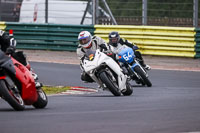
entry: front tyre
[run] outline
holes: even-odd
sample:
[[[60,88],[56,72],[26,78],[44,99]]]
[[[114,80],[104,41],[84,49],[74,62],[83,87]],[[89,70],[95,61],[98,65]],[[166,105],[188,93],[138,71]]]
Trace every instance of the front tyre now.
[[[120,96],[121,94],[121,93],[118,88],[118,85],[115,83],[114,82],[112,79],[112,76],[111,78],[112,75],[109,75],[109,74],[105,72],[101,72],[99,75],[99,77],[101,80],[106,86],[114,96]]]
[[[153,86],[152,85],[151,81],[150,81],[143,71],[139,66],[135,66],[134,70],[141,78],[145,84],[149,87]],[[143,83],[143,85],[144,85],[144,84]]]
[[[39,109],[40,108],[45,108],[48,102],[48,101],[47,97],[45,93],[42,89],[43,88],[37,88],[38,97],[37,101],[33,104],[34,107]]]
[[[8,90],[8,88],[5,81],[4,80],[0,80],[0,93],[1,95],[10,105],[11,106],[17,111],[21,111],[25,109],[25,105],[23,100],[20,94],[15,92],[15,94],[12,90]]]

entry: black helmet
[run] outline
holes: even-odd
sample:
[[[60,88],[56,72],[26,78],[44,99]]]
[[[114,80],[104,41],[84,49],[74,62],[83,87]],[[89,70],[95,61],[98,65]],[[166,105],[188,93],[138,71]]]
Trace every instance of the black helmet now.
[[[120,39],[120,36],[118,32],[113,31],[113,33],[112,31],[109,35],[109,44],[115,47],[117,47],[117,45]]]

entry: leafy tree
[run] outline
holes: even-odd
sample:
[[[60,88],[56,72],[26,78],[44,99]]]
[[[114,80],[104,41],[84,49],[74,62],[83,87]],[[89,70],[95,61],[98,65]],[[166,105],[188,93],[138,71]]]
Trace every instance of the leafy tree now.
[[[148,0],[148,6],[147,4],[148,10],[148,16],[151,17],[167,17],[186,18],[191,18],[193,15],[193,0]],[[115,17],[138,17],[142,15],[142,0],[107,0],[107,2],[112,12]],[[200,9],[200,4],[199,6],[199,11]]]

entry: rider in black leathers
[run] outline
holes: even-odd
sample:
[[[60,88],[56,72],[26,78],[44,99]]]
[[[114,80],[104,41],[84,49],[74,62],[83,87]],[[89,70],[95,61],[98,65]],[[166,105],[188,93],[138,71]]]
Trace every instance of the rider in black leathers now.
[[[13,36],[11,36],[7,33],[2,30],[0,30],[0,45],[1,51],[5,52],[4,53],[9,55],[9,54],[18,61],[25,66],[30,70],[35,80],[36,78],[37,80],[37,74],[35,74],[29,64],[26,59],[26,57],[23,52],[24,51],[17,51],[16,53],[15,49],[16,51],[16,41]],[[38,85],[38,82],[34,82],[36,83],[36,87],[40,87],[41,86],[40,82]]]
[[[11,54],[13,58],[14,58],[24,65],[27,66],[27,63],[26,58],[22,51],[15,52],[16,48],[16,43],[17,45],[16,41],[13,36],[11,36],[7,33],[2,30],[0,30],[0,46],[2,51],[7,54]]]
[[[115,31],[111,32],[109,34],[109,44],[108,42],[111,51],[114,53],[116,53],[117,50],[123,45],[125,45],[133,49],[135,53],[136,58],[138,59],[140,63],[146,70],[150,70],[151,69],[150,66],[144,63],[144,59],[142,57],[142,53],[141,55],[140,51],[135,51],[139,48],[134,44],[132,43],[127,40],[124,39],[120,37],[119,33]]]
[[[6,53],[7,52],[12,52],[13,51],[14,53],[16,45],[16,40],[14,40],[14,38],[9,36],[9,34],[8,34],[2,30],[0,30],[0,42],[1,50]]]

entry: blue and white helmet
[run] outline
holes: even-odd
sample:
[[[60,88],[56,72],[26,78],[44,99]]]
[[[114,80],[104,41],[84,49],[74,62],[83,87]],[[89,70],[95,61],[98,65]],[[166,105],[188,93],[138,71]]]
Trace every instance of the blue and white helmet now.
[[[91,32],[85,31],[81,31],[83,32],[80,32],[78,37],[79,43],[83,48],[90,48],[92,44],[92,37],[90,33]]]

